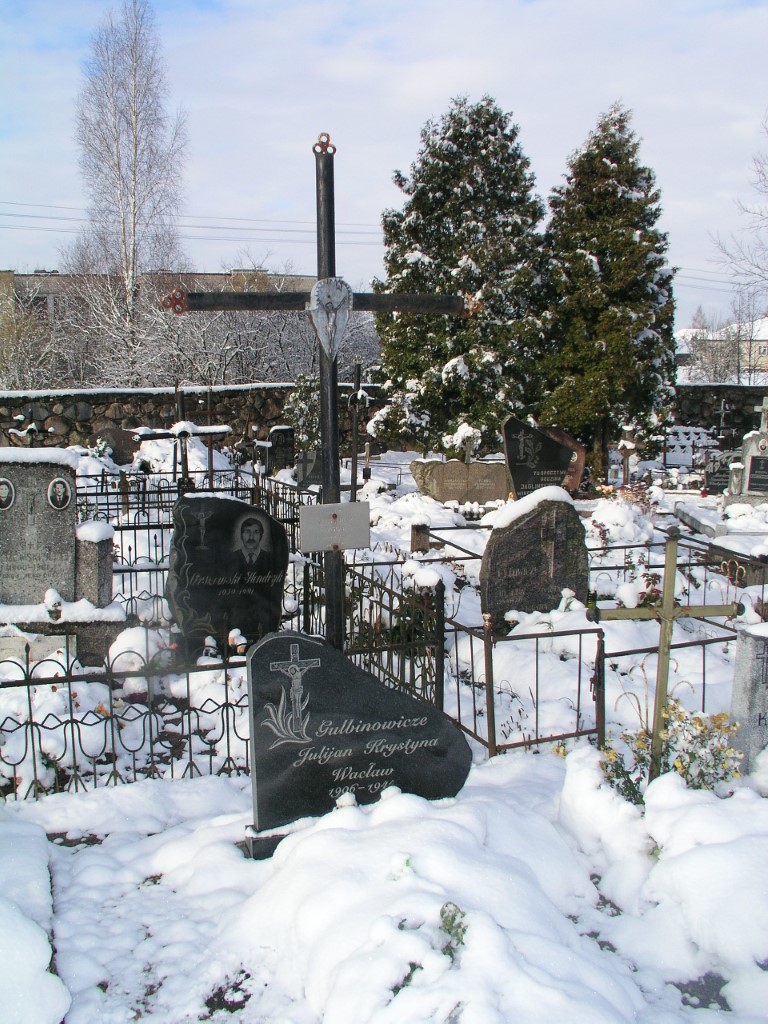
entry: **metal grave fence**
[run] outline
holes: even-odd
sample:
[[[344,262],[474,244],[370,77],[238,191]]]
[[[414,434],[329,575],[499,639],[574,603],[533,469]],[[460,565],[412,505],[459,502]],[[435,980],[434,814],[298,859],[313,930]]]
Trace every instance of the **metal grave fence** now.
[[[146,777],[189,777],[199,774],[241,774],[249,770],[249,722],[244,659],[240,658],[204,659],[193,665],[179,663],[164,598],[170,539],[170,511],[159,502],[152,511],[142,506],[139,491],[136,508],[120,514],[116,528],[115,595],[135,622],[147,625],[145,650],[107,652],[102,665],[81,666],[62,637],[62,649],[35,663],[29,653],[0,661],[0,795],[21,799],[59,790],[116,784]],[[377,560],[376,554],[346,561],[346,655],[384,682],[440,707],[491,756],[504,750],[560,743],[584,735],[603,743],[608,712],[623,693],[631,701],[637,679],[651,674],[654,649],[606,650],[605,630],[597,625],[561,631],[546,627],[495,637],[470,598],[473,587],[446,595],[444,585],[418,586],[403,568],[409,557],[394,551]],[[322,635],[324,616],[322,565],[295,553],[290,562],[284,601],[284,627]],[[714,564],[705,546],[685,542],[677,572],[689,585],[683,600],[716,592],[720,601],[744,592],[743,564]],[[639,571],[647,574],[652,586],[662,562],[662,544],[606,549],[591,553],[593,586],[603,598]],[[735,632],[719,623],[704,624],[709,634],[672,645],[675,656],[687,661],[681,673],[701,681],[700,707],[706,711],[707,659],[733,640]],[[317,499],[314,494],[271,485],[247,491],[298,530],[298,503]],[[419,563],[465,567],[478,553],[447,543],[443,556]],[[750,587],[756,604],[764,598],[764,584]]]

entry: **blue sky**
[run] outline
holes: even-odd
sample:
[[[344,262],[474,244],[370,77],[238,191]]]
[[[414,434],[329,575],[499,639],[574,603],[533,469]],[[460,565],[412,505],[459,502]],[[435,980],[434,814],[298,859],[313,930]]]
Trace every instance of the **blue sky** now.
[[[686,326],[699,302],[711,314],[726,315],[731,297],[724,270],[716,264],[712,235],[730,236],[744,223],[735,203],[751,200],[751,160],[768,142],[761,126],[768,103],[763,57],[768,33],[768,2],[723,0],[388,0],[155,0],[153,5],[164,49],[172,103],[186,109],[190,141],[186,178],[185,246],[198,269],[216,271],[246,262],[245,254],[278,267],[289,259],[297,271],[315,272],[313,144],[321,130],[329,132],[336,147],[337,270],[356,287],[381,272],[380,213],[402,201],[391,180],[395,168],[407,171],[416,156],[423,122],[444,113],[452,96],[465,94],[475,101],[488,92],[513,116],[543,197],[561,180],[569,154],[581,145],[603,111],[617,99],[633,110],[643,160],[655,169],[664,207],[662,226],[669,233],[671,261],[681,269],[677,282],[678,326]],[[0,0],[0,269],[54,268],[85,204],[74,141],[74,107],[91,34],[112,4],[103,0]]]

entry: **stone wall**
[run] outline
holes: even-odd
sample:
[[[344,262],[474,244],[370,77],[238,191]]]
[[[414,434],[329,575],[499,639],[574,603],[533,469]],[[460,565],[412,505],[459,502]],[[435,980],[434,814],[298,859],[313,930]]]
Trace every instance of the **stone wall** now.
[[[0,392],[0,446],[28,446],[30,441],[29,423],[33,423],[34,447],[60,447],[94,444],[97,438],[104,438],[113,449],[115,461],[122,464],[129,461],[136,446],[130,433],[141,426],[165,430],[182,419],[201,425],[209,423],[232,426],[231,441],[257,436],[263,440],[272,426],[284,423],[283,405],[292,388],[289,384],[253,385],[210,388],[187,387],[178,391],[168,388],[145,389]],[[351,437],[348,401],[353,386],[341,384],[338,388],[342,454],[348,449]],[[365,389],[371,400],[369,412],[360,409],[360,435],[363,442],[366,418],[377,408],[379,386],[366,384]]]
[[[673,414],[675,424],[722,428],[727,437],[733,436],[739,445],[744,434],[760,426],[760,414],[753,409],[761,405],[764,396],[768,394],[768,386],[714,384],[688,384],[677,386]]]
[[[30,444],[26,431],[32,421],[36,426],[34,446],[55,447],[93,444],[98,436],[107,439],[119,464],[129,461],[135,447],[131,432],[140,426],[166,429],[183,418],[199,424],[225,424],[232,427],[231,441],[253,437],[252,427],[257,427],[259,439],[264,439],[271,427],[285,422],[282,408],[291,388],[289,384],[258,384],[211,388],[185,387],[177,393],[172,388],[10,392],[0,392],[0,446]],[[728,434],[732,430],[739,443],[743,434],[758,426],[761,418],[754,410],[768,393],[768,387],[741,385],[678,385],[673,413],[675,424],[721,427],[721,403],[725,402],[724,425]],[[349,450],[351,435],[348,400],[353,385],[338,385],[342,453]],[[381,404],[379,385],[365,384],[371,407],[360,410],[361,445],[365,440],[365,421]]]

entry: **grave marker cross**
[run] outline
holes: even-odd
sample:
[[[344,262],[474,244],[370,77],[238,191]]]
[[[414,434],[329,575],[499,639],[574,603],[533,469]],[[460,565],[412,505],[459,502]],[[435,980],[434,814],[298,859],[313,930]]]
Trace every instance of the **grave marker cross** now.
[[[598,621],[656,619],[660,624],[657,667],[649,776],[649,782],[659,776],[662,750],[663,713],[667,703],[670,654],[674,621],[683,617],[702,619],[721,616],[732,618],[740,611],[738,603],[727,603],[719,605],[683,606],[675,605],[675,591],[679,529],[672,526],[667,532],[668,538],[665,548],[665,561],[661,604],[653,607],[621,608],[596,610],[595,617]]]
[[[342,279],[336,278],[333,158],[336,150],[327,133],[321,133],[313,147],[316,161],[317,242],[318,282],[311,292],[248,293],[185,292],[178,288],[162,300],[163,307],[178,314],[197,311],[310,311],[320,345],[321,436],[322,440],[322,502],[336,505],[340,500],[337,353],[351,309],[362,311],[465,315],[470,311],[462,296],[434,295],[353,293]],[[326,639],[335,649],[342,650],[344,637],[343,591],[343,551],[325,552],[326,620]]]

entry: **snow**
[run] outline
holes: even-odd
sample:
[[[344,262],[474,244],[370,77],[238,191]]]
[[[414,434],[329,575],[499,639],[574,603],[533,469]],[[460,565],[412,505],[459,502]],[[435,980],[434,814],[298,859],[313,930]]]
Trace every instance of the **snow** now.
[[[765,1022],[768,997],[768,752],[760,756],[752,776],[732,781],[726,794],[689,789],[677,774],[663,775],[647,788],[643,809],[627,802],[605,782],[597,751],[585,742],[572,746],[565,757],[519,750],[487,760],[477,751],[467,782],[457,797],[431,802],[389,787],[378,802],[358,807],[348,793],[328,815],[294,823],[270,860],[252,861],[244,855],[243,842],[253,817],[250,779],[244,776],[152,780],[0,804],[0,988],[2,1024],[86,1024],[140,1020],[169,1024],[232,1020],[250,1024],[494,1024],[566,1021],[587,1024],[703,1024],[724,1019],[734,1024]],[[377,461],[360,497],[370,502],[375,554],[407,548],[412,523],[466,528],[462,514],[418,494],[406,469],[415,453],[390,453]],[[553,633],[542,647],[551,667],[541,687],[556,694],[576,640],[553,632],[587,626],[584,606],[565,591],[559,608],[509,615],[513,633]],[[605,543],[644,543],[660,534],[638,507],[614,499],[589,502],[586,541],[598,554]],[[163,631],[133,627],[120,635],[110,650],[111,665],[139,687],[149,661],[161,675],[167,639]],[[642,700],[643,682],[606,673],[607,707],[613,725],[632,725],[633,695]],[[733,651],[708,662],[707,710],[729,709]],[[608,650],[647,646],[659,627],[649,622],[604,623]],[[573,501],[561,488],[549,488],[486,515],[485,526],[500,528],[545,500]],[[419,587],[433,587],[457,570],[415,554],[403,564],[403,576]],[[103,706],[106,684],[81,683],[77,695],[85,711]],[[446,543],[481,546],[490,531],[462,529],[446,536]],[[515,679],[522,645],[509,647],[498,678]],[[701,690],[686,667],[691,684],[680,695],[695,707]],[[64,692],[45,696],[41,686],[33,699],[64,702]],[[467,588],[462,593],[464,614],[476,617]],[[200,672],[198,685],[211,688],[213,673]]]
[[[664,776],[650,786],[645,816],[605,785],[593,749],[582,746],[563,759],[521,753],[476,765],[458,798],[433,802],[389,789],[378,803],[358,808],[348,800],[325,817],[305,821],[279,845],[271,861],[249,861],[238,846],[252,817],[249,780],[217,778],[145,782],[83,794],[61,794],[37,803],[7,804],[0,812],[0,876],[13,896],[0,903],[0,936],[12,954],[4,1007],[22,1005],[25,1024],[60,1020],[66,985],[72,1001],[66,1024],[143,1018],[172,1023],[202,1019],[213,993],[223,987],[233,1004],[250,997],[238,1014],[219,1019],[345,1024],[355,1022],[488,1021],[667,1022],[714,1019],[713,1011],[684,1009],[678,987],[710,973],[723,978],[733,1024],[764,1020],[767,975],[758,965],[768,959],[768,896],[764,868],[768,847],[768,802],[746,787],[727,800],[687,788],[677,776]],[[42,928],[50,918],[46,864],[49,860],[56,897],[56,964],[63,986],[48,972]],[[45,835],[65,835],[67,844],[47,841]]]
[[[76,528],[76,536],[78,540],[85,541],[92,543],[99,543],[105,541],[113,541],[115,532],[114,527],[104,521],[90,520],[79,524]]]
[[[509,501],[499,508],[486,514],[481,521],[484,524],[490,525],[495,529],[504,528],[533,511],[537,506],[545,501],[560,502],[573,505],[573,500],[566,490],[560,487],[551,486],[541,488],[515,501]]]
[[[45,464],[67,466],[76,470],[80,463],[80,457],[69,449],[49,448],[0,448],[0,464],[16,463],[33,464]]]
[[[124,621],[126,617],[125,608],[118,602],[113,602],[104,608],[97,607],[85,598],[71,602],[59,599],[56,610],[61,613],[57,621],[64,622],[83,622],[102,621],[117,622]],[[43,623],[50,622],[49,608],[52,607],[52,602],[46,599],[51,592],[47,591],[41,603],[25,605],[8,605],[0,604],[0,623]]]

